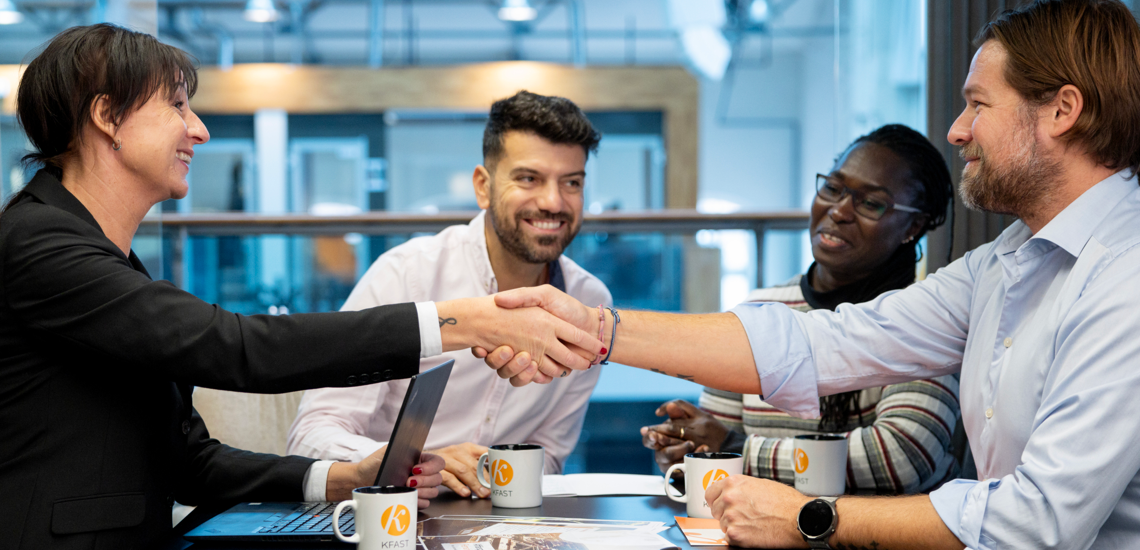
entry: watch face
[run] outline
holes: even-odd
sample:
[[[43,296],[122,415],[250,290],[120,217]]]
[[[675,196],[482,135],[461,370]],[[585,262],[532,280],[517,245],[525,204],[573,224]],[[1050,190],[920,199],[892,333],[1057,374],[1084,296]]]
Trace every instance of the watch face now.
[[[809,537],[819,537],[828,531],[832,524],[833,516],[833,512],[830,506],[825,502],[818,500],[814,500],[805,505],[800,512],[798,520],[799,526],[803,534]]]

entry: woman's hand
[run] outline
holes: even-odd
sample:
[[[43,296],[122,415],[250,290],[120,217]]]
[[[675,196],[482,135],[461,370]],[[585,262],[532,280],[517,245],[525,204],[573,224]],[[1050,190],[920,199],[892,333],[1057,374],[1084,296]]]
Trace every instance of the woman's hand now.
[[[728,433],[729,429],[710,414],[683,400],[675,400],[664,403],[656,411],[657,416],[668,416],[669,420],[661,424],[641,428],[643,445],[655,451],[655,460],[662,472],[666,471],[671,465],[682,461],[685,454],[692,452],[717,452]]]
[[[386,450],[386,445],[358,463],[338,462],[331,465],[326,484],[326,499],[331,501],[351,500],[353,488],[370,486],[374,483]],[[438,495],[438,488],[443,479],[441,473],[446,465],[444,459],[428,452],[421,453],[420,462],[414,466],[407,481],[407,486],[416,488],[418,493],[418,508],[425,508],[429,506],[430,500]]]

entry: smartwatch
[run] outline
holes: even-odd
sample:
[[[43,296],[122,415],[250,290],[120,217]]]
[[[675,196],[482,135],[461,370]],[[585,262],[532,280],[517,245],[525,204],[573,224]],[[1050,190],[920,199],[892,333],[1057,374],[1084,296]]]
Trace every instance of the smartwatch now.
[[[801,509],[797,517],[797,528],[811,549],[830,549],[827,540],[835,532],[838,521],[838,517],[835,502],[838,497],[819,497],[805,504]]]

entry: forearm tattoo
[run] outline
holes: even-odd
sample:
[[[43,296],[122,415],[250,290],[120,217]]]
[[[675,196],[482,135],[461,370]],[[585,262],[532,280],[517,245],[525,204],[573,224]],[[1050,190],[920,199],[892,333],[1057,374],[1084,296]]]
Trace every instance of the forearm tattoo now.
[[[694,378],[692,375],[680,374],[670,374],[664,371],[657,369],[652,368],[648,369],[655,373],[662,374],[668,376],[673,376],[680,379],[692,382]]]
[[[873,541],[868,545],[851,545],[837,544],[836,550],[887,550],[880,546],[878,542]]]
[[[457,325],[457,320],[454,318],[446,318],[439,317],[439,325],[441,329],[445,325]]]

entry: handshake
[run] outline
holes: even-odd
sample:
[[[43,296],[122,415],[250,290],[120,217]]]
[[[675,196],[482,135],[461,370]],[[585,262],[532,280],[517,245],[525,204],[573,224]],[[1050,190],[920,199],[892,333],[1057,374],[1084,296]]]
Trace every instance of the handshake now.
[[[516,289],[485,297],[460,299],[436,303],[444,352],[468,348],[514,386],[523,386],[532,382],[545,383],[567,375],[573,370],[584,370],[606,358],[634,367],[736,393],[763,394],[750,342],[741,321],[732,313],[680,314],[629,311],[616,318],[612,309],[587,306],[549,285]]]
[[[509,378],[513,386],[522,386],[532,382],[547,383],[556,378],[567,376],[573,370],[587,370],[607,355],[612,331],[607,329],[600,339],[603,320],[606,327],[612,327],[613,317],[607,309],[599,319],[598,308],[591,308],[549,285],[508,290],[490,297],[472,299],[480,302],[470,314],[475,320],[474,327],[464,327],[463,319],[449,314],[452,305],[465,299],[439,303],[440,328],[445,350],[454,349],[449,343],[459,340],[476,344],[470,347],[475,356],[481,358],[503,378]],[[494,300],[489,304],[483,300]]]

